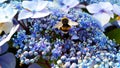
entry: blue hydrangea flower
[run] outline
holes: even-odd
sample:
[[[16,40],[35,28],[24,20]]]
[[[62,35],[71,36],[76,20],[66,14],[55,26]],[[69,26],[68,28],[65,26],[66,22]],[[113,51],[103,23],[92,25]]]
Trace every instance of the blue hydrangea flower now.
[[[35,27],[33,29],[31,29],[30,29],[32,34],[30,35],[26,34],[26,31],[23,30],[23,32],[21,29],[20,33],[19,31],[15,37],[17,38],[13,38],[14,42],[14,45],[13,46],[17,48],[19,48],[16,55],[17,58],[20,58],[20,63],[23,64],[28,64],[32,63],[37,62],[39,58],[41,55],[45,55],[49,52],[50,48],[50,44],[48,40],[46,38],[42,38],[42,36],[43,35],[39,34],[40,33],[36,31],[36,29],[34,29],[35,28],[37,28]],[[34,26],[37,26],[39,24],[36,25],[35,23]],[[35,31],[37,32],[33,32]]]
[[[29,18],[38,18],[47,16],[51,13],[47,8],[48,1],[43,1],[40,0],[36,1],[23,1],[22,4],[23,8],[20,12],[18,16],[18,20]]]
[[[101,2],[97,3],[91,4],[86,7],[89,12],[93,14],[93,17],[100,21],[102,26],[103,26],[109,22],[110,18],[113,18],[114,16],[113,11],[112,13],[113,8],[112,4],[109,2]]]
[[[53,11],[50,15],[43,18],[41,18],[31,19],[31,18],[23,20],[23,23],[27,23],[26,24],[29,29],[29,31],[22,30],[17,33],[14,37],[13,39],[14,45],[18,50],[16,56],[18,58],[20,58],[20,63],[25,64],[29,64],[34,63],[38,61],[39,57],[41,57],[45,60],[47,60],[51,61],[51,66],[52,68],[61,67],[102,67],[100,66],[104,67],[103,65],[105,64],[106,68],[107,67],[109,63],[108,61],[113,62],[119,66],[117,63],[119,62],[119,57],[116,62],[116,56],[114,55],[118,54],[119,56],[119,52],[117,50],[117,46],[118,46],[115,42],[111,40],[107,37],[105,35],[103,32],[103,30],[101,27],[100,22],[95,19],[88,14],[86,13],[79,12],[79,9],[75,9],[73,8],[67,13],[64,12],[59,9],[53,9]],[[71,20],[76,22],[80,24],[79,25],[73,27],[69,30],[67,35],[63,34],[61,30],[54,28],[55,24],[59,22],[64,16]],[[105,59],[107,60],[104,60]]]
[[[87,62],[85,62],[91,60],[90,57],[91,59],[90,55],[92,56],[96,55],[96,51],[98,51],[99,53],[99,50],[104,50],[109,53],[109,52],[114,51],[116,54],[116,51],[117,53],[116,48],[111,50],[112,45],[113,46],[116,47],[117,45],[112,41],[107,38],[103,33],[98,21],[93,20],[93,18],[90,18],[92,17],[88,15],[83,13],[83,14],[79,12],[73,10],[73,11],[70,12],[69,15],[66,14],[67,17],[74,21],[76,21],[76,18],[81,18],[79,19],[81,20],[77,19],[77,23],[78,21],[80,25],[79,24],[79,28],[74,28],[70,31],[71,35],[70,33],[71,36],[75,34],[76,36],[77,34],[77,39],[79,36],[79,45],[77,45],[73,42],[71,41],[73,40],[68,40],[66,38],[64,42],[65,43],[61,43],[63,44],[59,43],[55,46],[61,47],[62,44],[62,54],[61,53],[57,56],[59,57],[59,55],[62,55],[60,56],[64,55],[67,56],[68,59],[63,59],[65,60],[59,59],[63,61],[61,63],[63,66],[64,68],[64,64],[67,62],[71,62],[71,64],[75,62],[75,63],[79,62],[76,60],[70,60],[70,58],[72,59],[73,56],[81,58],[81,60],[85,60],[84,61],[80,63],[84,63],[82,65],[82,67],[91,67],[95,65],[95,67],[97,67],[97,63],[102,62],[107,62],[105,61],[97,61],[99,60],[93,61],[93,63],[95,63],[96,64],[92,64],[92,62],[91,62],[89,62],[90,65],[89,66],[85,65]],[[56,18],[53,14],[54,21],[55,19],[57,22],[57,18],[59,21],[59,17],[61,20],[62,16],[62,13],[59,13],[55,15],[57,16]],[[80,50],[82,56],[77,55],[79,56],[77,56],[75,55],[78,49],[78,51]],[[53,65],[53,67],[61,67],[61,65]],[[89,57],[89,59],[85,59],[85,57]],[[73,67],[69,65],[69,66],[66,67]],[[78,46],[79,47],[74,47],[74,46]],[[100,51],[101,54],[103,52],[101,51]],[[101,58],[103,59],[103,57],[99,57]],[[79,63],[77,66],[79,67]],[[96,58],[95,56],[94,60]],[[54,23],[56,22],[51,22]],[[63,39],[64,41],[64,38],[62,38]],[[62,40],[60,41],[62,42]],[[97,55],[99,56],[99,54]],[[77,16],[79,17],[76,17]],[[97,28],[99,29],[96,29]]]

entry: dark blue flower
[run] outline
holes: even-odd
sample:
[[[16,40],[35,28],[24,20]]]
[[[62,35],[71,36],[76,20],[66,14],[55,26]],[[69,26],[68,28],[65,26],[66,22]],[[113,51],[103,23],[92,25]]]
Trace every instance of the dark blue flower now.
[[[16,60],[14,54],[10,53],[4,53],[6,52],[8,48],[8,44],[3,44],[5,45],[0,46],[0,67],[5,68],[15,68],[16,64]]]

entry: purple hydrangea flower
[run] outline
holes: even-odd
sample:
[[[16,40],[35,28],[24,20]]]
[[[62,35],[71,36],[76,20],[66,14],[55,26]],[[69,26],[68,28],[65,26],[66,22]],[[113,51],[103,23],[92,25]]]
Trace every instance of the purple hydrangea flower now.
[[[35,1],[34,0],[32,1],[23,1],[22,4],[23,8],[20,12],[18,16],[18,20],[20,20],[28,18],[39,18],[47,16],[51,13],[47,8],[48,1],[43,1],[39,0]]]
[[[101,26],[103,26],[109,22],[110,18],[113,18],[114,16],[113,11],[112,13],[113,8],[112,4],[108,2],[101,2],[97,3],[91,4],[86,7],[89,12],[93,14],[93,17],[100,21],[101,22]]]

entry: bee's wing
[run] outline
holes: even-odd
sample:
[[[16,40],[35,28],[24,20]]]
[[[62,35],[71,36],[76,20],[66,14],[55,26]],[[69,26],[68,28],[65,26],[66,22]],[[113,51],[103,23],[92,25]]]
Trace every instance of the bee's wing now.
[[[58,28],[59,30],[61,26],[62,28],[62,22],[60,22],[56,24],[55,25],[53,28]]]
[[[77,26],[78,24],[78,23],[70,20],[69,23],[70,26]]]

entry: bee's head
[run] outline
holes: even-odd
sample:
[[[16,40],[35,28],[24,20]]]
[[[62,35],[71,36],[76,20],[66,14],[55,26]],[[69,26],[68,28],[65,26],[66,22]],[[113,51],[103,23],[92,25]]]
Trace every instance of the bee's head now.
[[[62,18],[61,22],[63,23],[61,24],[68,24],[69,21],[68,18],[64,17],[66,18]]]

